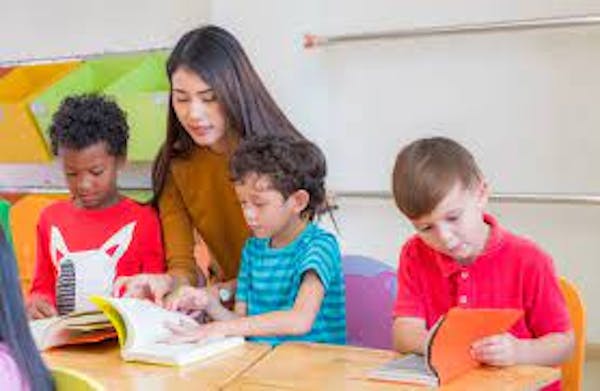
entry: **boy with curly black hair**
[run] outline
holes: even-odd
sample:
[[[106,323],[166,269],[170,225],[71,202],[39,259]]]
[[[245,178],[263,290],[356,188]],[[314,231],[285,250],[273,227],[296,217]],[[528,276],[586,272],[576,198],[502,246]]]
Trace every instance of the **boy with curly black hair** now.
[[[92,294],[110,295],[115,277],[144,273],[164,273],[164,260],[160,226],[156,213],[151,207],[141,205],[119,193],[117,186],[117,174],[126,161],[128,134],[128,127],[125,114],[113,100],[97,94],[85,94],[66,98],[54,115],[49,131],[53,153],[61,161],[71,199],[54,203],[41,213],[37,228],[37,241],[36,266],[28,308],[29,317],[36,319],[93,308],[87,297]]]
[[[209,294],[206,289],[181,288],[172,304],[172,308],[187,311],[206,311],[215,322],[194,326],[172,325],[172,342],[193,341],[216,335],[232,335],[245,336],[254,341],[265,342],[275,345],[288,340],[344,344],[346,339],[344,287],[339,246],[334,236],[311,222],[325,202],[324,180],[326,172],[325,158],[317,146],[309,141],[270,136],[246,139],[241,143],[231,159],[231,173],[244,215],[253,235],[246,243],[243,249],[233,312],[227,310],[213,294]]]

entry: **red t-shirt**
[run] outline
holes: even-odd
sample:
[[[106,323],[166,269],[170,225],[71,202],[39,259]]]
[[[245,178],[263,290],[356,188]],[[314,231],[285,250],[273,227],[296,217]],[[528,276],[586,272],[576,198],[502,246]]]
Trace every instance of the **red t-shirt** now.
[[[572,328],[566,304],[561,292],[551,258],[536,245],[530,241],[512,234],[500,227],[492,216],[486,214],[483,219],[490,227],[490,234],[484,250],[470,265],[462,265],[453,259],[430,248],[417,235],[408,240],[401,252],[398,271],[398,292],[393,311],[393,317],[415,317],[425,319],[427,330],[451,308],[456,306],[468,308],[515,308],[524,310],[524,315],[509,331],[518,338],[536,338],[552,332],[566,332]]]
[[[58,271],[58,265],[63,257],[68,254],[76,260],[78,254],[91,254],[95,256],[94,260],[114,262],[114,269],[109,271],[114,278],[142,273],[163,273],[165,267],[160,225],[157,215],[152,207],[139,204],[125,197],[116,204],[102,210],[89,210],[76,207],[71,201],[58,201],[42,211],[37,227],[37,240],[36,267],[31,290],[31,295],[44,295],[52,304],[56,305],[56,282]]]

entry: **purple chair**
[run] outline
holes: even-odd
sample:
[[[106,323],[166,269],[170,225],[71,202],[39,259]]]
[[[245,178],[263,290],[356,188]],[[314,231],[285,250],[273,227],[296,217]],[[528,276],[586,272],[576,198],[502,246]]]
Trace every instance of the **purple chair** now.
[[[395,270],[390,266],[382,262],[367,257],[356,255],[344,255],[342,259],[346,290],[347,343],[350,345],[373,348],[386,349],[392,349],[392,310],[396,294],[397,283]]]

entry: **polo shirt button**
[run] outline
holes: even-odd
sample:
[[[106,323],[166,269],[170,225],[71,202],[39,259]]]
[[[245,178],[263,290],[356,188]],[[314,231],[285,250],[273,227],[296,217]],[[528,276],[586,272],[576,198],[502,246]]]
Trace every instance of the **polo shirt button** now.
[[[467,301],[467,297],[466,295],[462,295],[460,296],[459,297],[459,303],[462,304],[466,304],[468,300]]]
[[[464,281],[465,280],[469,277],[469,272],[467,271],[462,271],[461,273],[461,277]]]

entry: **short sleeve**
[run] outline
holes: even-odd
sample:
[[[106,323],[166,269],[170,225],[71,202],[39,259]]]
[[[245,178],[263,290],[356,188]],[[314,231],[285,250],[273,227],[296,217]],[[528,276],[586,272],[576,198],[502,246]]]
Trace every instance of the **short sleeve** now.
[[[423,298],[423,290],[420,285],[418,276],[419,272],[419,265],[413,241],[410,241],[403,246],[400,256],[397,274],[397,295],[393,310],[393,317],[413,317],[425,319],[425,304]]]
[[[525,288],[525,320],[534,337],[540,337],[546,334],[554,332],[566,332],[572,328],[565,300],[560,289],[559,283],[556,275],[551,257],[544,253],[540,250],[540,254],[535,255],[536,262],[532,264],[528,273],[527,284]]]
[[[299,280],[309,270],[315,272],[323,285],[326,292],[329,288],[331,283],[339,273],[341,266],[341,256],[338,243],[334,236],[328,233],[323,233],[312,240],[309,244],[305,253],[300,260],[297,270]]]
[[[247,302],[248,298],[248,293],[250,281],[249,282],[250,259],[248,255],[248,251],[249,243],[252,239],[248,239],[245,246],[242,248],[241,263],[237,279],[236,296],[235,298],[236,302]]]

